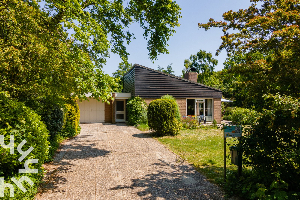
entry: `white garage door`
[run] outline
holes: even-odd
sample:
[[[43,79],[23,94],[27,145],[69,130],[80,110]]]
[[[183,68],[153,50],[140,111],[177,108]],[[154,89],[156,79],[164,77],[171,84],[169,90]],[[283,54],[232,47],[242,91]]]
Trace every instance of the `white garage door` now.
[[[105,120],[105,103],[100,102],[94,99],[89,99],[89,101],[87,100],[81,101],[83,102],[78,102],[79,107],[80,111],[80,123],[91,123],[104,122]]]

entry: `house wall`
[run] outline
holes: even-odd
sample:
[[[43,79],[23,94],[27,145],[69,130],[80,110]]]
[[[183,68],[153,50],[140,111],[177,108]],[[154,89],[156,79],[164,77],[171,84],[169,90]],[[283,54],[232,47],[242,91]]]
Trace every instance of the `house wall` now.
[[[222,119],[221,114],[221,99],[214,99],[214,107],[213,105],[214,113],[214,119],[218,122],[216,123],[220,124]]]

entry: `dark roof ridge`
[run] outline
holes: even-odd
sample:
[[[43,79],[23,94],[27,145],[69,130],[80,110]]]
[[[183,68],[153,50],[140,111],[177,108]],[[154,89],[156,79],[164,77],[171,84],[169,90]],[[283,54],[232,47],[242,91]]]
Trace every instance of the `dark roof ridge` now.
[[[134,68],[137,66],[148,70],[163,74],[164,75],[170,76],[170,77],[174,78],[188,82],[196,84],[200,86],[207,87],[207,88],[222,92],[221,90],[208,86],[207,86],[203,84],[198,83],[193,81],[191,81],[187,79],[181,78],[181,77],[169,74],[156,70],[155,70],[151,68],[149,68],[139,64],[134,64],[132,68],[125,74],[124,75],[124,76],[128,73]]]

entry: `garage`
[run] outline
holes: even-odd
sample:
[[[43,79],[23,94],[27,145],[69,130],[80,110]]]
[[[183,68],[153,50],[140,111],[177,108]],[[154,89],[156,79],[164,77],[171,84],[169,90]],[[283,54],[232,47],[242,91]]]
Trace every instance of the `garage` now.
[[[93,98],[89,98],[89,100],[85,100],[81,102],[78,102],[79,107],[80,111],[80,123],[101,123],[105,122],[105,103],[104,103]]]

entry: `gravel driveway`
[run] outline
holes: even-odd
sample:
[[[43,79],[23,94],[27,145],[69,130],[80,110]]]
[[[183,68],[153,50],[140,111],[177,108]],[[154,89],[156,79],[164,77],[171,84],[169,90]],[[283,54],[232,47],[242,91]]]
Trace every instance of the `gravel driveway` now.
[[[99,123],[95,124],[81,124],[81,134],[74,138],[64,143],[60,151],[56,156],[54,162],[45,166],[48,171],[40,193],[36,195],[36,199],[90,199],[165,199],[215,199],[217,200],[224,199],[223,194],[216,186],[208,182],[205,177],[198,173],[188,164],[180,161],[180,158],[170,151],[157,141],[133,127],[129,127],[124,125],[105,125]]]

